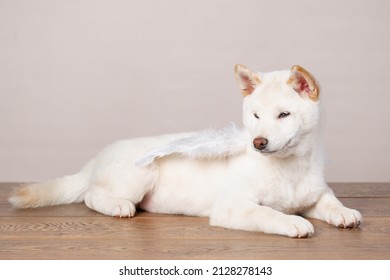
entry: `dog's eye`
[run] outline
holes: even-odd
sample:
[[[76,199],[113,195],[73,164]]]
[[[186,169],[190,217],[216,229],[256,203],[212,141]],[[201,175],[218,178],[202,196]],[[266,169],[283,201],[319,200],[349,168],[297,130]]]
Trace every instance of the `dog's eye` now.
[[[254,117],[257,119],[259,119],[259,117],[257,113],[254,113]]]
[[[290,114],[290,112],[283,112],[281,113],[280,113],[278,117],[279,119],[288,117]]]

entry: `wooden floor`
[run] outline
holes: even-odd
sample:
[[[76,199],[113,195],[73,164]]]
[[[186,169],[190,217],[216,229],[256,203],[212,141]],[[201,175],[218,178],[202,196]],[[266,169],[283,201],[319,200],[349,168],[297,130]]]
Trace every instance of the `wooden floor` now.
[[[316,220],[311,220],[315,228],[315,235],[307,239],[295,239],[252,232],[239,231],[209,226],[207,218],[161,215],[142,212],[132,219],[121,219],[104,216],[89,209],[83,204],[78,204],[22,210],[12,208],[7,199],[11,191],[17,184],[3,183],[0,186],[0,259],[206,259],[385,259],[390,260],[390,184],[331,184],[336,194],[346,206],[360,210],[364,217],[364,222],[359,229],[339,229]]]

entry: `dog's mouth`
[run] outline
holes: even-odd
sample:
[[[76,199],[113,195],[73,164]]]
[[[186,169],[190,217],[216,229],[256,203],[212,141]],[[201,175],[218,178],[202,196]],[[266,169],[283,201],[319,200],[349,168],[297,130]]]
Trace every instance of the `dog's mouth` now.
[[[283,145],[280,149],[270,150],[267,148],[266,148],[262,150],[256,150],[259,151],[261,154],[266,155],[270,155],[274,154],[283,153],[296,146],[297,145],[294,140],[294,137],[293,137],[289,139],[284,146]]]
[[[262,151],[259,150],[260,153],[266,155],[268,155],[273,154],[278,152],[280,150],[260,150]]]

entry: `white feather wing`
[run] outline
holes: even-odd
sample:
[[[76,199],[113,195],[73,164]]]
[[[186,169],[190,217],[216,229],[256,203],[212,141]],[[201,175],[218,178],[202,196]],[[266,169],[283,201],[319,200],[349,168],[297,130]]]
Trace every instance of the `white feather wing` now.
[[[152,163],[156,158],[160,158],[168,155],[175,154],[184,157],[200,159],[205,159],[222,158],[241,153],[245,150],[248,137],[247,131],[237,129],[234,125],[233,125],[221,130],[207,129],[186,137],[176,139],[163,146],[156,149],[153,149],[134,161],[135,165],[139,167],[143,167]]]

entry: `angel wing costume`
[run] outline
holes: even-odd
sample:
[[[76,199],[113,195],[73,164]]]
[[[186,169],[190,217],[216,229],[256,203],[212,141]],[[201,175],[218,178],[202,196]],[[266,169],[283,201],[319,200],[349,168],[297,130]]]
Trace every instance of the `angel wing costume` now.
[[[163,146],[150,151],[134,161],[135,165],[139,167],[144,167],[150,165],[155,159],[174,154],[184,157],[199,159],[210,159],[226,157],[244,152],[246,148],[246,144],[248,143],[249,135],[245,130],[235,128],[237,127],[233,124],[220,130],[209,129],[194,133],[189,136],[176,139]]]

